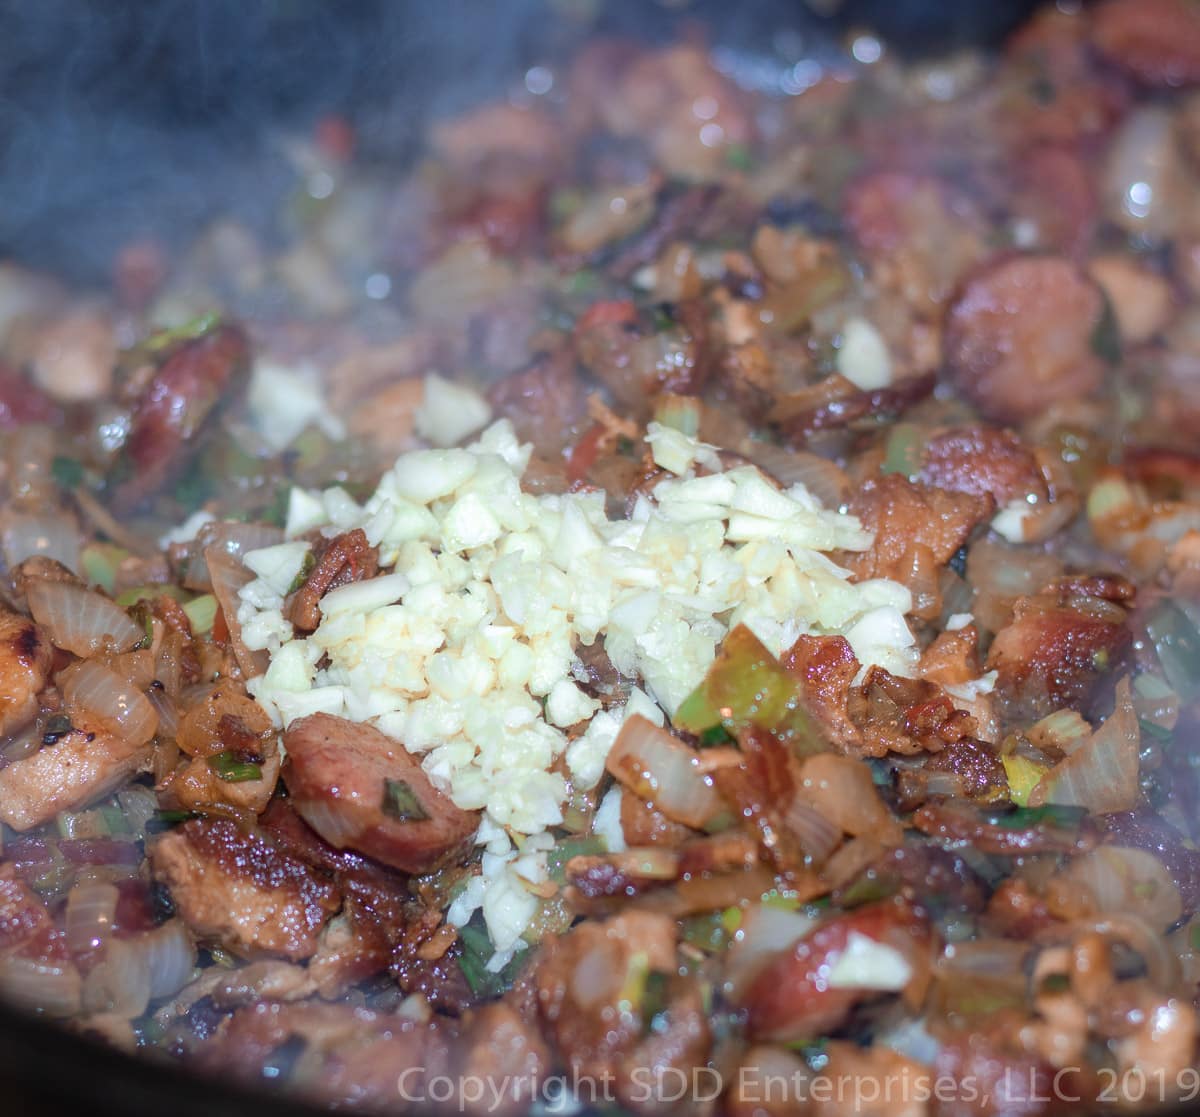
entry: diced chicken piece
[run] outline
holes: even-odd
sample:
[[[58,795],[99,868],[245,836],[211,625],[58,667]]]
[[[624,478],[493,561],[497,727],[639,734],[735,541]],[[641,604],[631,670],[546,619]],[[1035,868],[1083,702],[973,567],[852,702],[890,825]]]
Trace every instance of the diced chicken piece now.
[[[341,903],[334,883],[307,865],[277,848],[259,833],[245,833],[230,821],[192,820],[162,836],[150,848],[150,859],[156,878],[168,886],[180,916],[201,940],[216,944],[239,956],[254,958],[275,956],[295,961],[309,957],[316,951],[319,932]]]
[[[8,734],[26,724],[37,712],[39,694],[46,683],[53,653],[50,643],[31,619],[6,610],[0,610],[0,735]]]

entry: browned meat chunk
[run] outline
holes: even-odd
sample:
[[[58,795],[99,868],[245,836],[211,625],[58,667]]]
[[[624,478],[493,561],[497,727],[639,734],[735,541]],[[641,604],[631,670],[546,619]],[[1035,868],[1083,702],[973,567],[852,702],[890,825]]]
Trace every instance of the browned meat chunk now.
[[[845,219],[860,249],[870,261],[876,279],[901,294],[915,309],[931,312],[945,300],[967,270],[981,258],[984,250],[982,224],[965,199],[953,196],[947,184],[932,176],[898,171],[881,171],[859,178],[847,191],[844,209]]]
[[[25,724],[37,713],[39,693],[45,686],[52,659],[53,649],[36,624],[28,618],[6,610],[0,610],[0,735],[7,735]]]
[[[1014,714],[1041,716],[1063,706],[1086,707],[1102,679],[1108,678],[1122,663],[1131,646],[1132,636],[1122,606],[1068,583],[1056,591],[1018,599],[1011,623],[997,633],[988,654],[987,667],[998,672],[996,689]]]
[[[12,865],[1,865],[0,870],[0,956],[16,949],[26,953],[43,954],[50,941],[54,928],[53,919],[41,900],[16,874]]]
[[[996,854],[1017,856],[1038,853],[1082,853],[1096,845],[1097,836],[1093,828],[1085,825],[1076,828],[1056,823],[1053,819],[1032,821],[1025,825],[995,824],[974,808],[957,802],[924,805],[914,813],[911,823],[920,832],[948,843],[966,843],[984,852]]]
[[[850,509],[875,536],[869,551],[843,555],[839,560],[861,580],[880,577],[896,580],[908,586],[914,594],[914,612],[920,616],[935,616],[941,607],[937,584],[938,569],[945,565],[966,541],[975,527],[989,517],[995,507],[991,496],[949,492],[912,482],[898,474],[888,474],[870,480],[851,497]]]
[[[582,365],[607,387],[619,405],[638,415],[646,414],[655,397],[664,392],[686,395],[695,394],[701,389],[709,371],[710,359],[706,309],[699,303],[685,301],[674,305],[673,311],[675,322],[670,328],[652,331],[639,325],[632,303],[596,303],[578,321],[575,332],[577,354]]]
[[[861,744],[861,735],[857,726],[851,721],[848,710],[849,691],[860,665],[845,637],[800,635],[794,645],[781,656],[781,665],[800,680],[806,707],[822,724],[835,742],[844,747]]]
[[[337,848],[352,848],[409,873],[427,872],[464,854],[478,825],[477,814],[461,810],[432,786],[420,765],[401,745],[371,726],[317,713],[293,723],[284,735],[288,758],[283,775],[296,810],[320,835]]]
[[[77,809],[94,801],[121,785],[148,765],[150,749],[144,741],[131,741],[95,723],[85,723],[76,713],[72,730],[29,756],[8,765],[0,771],[0,820],[17,830],[27,830],[53,819],[60,811]]]
[[[952,492],[993,498],[998,507],[1031,494],[1042,500],[1047,499],[1046,483],[1035,457],[1011,431],[983,424],[948,429],[932,436],[922,451],[920,469],[916,479],[926,485]]]
[[[155,876],[168,886],[180,916],[200,939],[216,944],[242,957],[279,956],[294,961],[309,957],[316,951],[319,931],[341,904],[336,886],[307,865],[276,847],[259,833],[246,833],[232,822],[193,820],[160,837],[149,850]]]
[[[374,577],[378,570],[378,549],[369,545],[364,530],[356,528],[333,538],[325,545],[312,571],[291,599],[290,618],[295,626],[303,632],[311,632],[317,628],[321,619],[319,602],[326,593],[338,587]]]
[[[1170,87],[1200,83],[1200,13],[1189,0],[1109,0],[1096,10],[1092,23],[1092,38],[1097,49],[1109,60],[1147,85]]]
[[[568,347],[538,356],[529,366],[498,381],[489,389],[488,398],[497,415],[511,419],[518,438],[532,443],[539,453],[546,455],[560,454],[573,429],[586,415],[585,393],[574,366],[574,355]]]
[[[832,986],[828,976],[855,934],[888,946],[908,957],[930,949],[929,927],[907,901],[895,899],[862,907],[827,920],[787,952],[774,957],[755,978],[743,998],[748,1011],[748,1030],[754,1038],[779,1042],[815,1039],[842,1025],[855,1005],[878,994],[869,989]]]
[[[668,1069],[687,1075],[693,1067],[703,1065],[708,1055],[709,1027],[695,980],[677,977],[675,921],[661,914],[630,911],[607,920],[583,923],[550,945],[543,955],[535,976],[538,1009],[548,1034],[562,1061],[578,1076],[612,1083],[618,1097],[628,1103],[636,1098],[639,1079],[644,1083]],[[657,986],[664,990],[653,1004],[646,991]]]
[[[945,331],[945,360],[950,375],[960,392],[975,403],[984,415],[998,421],[1013,422],[1034,418],[1053,404],[1091,395],[1101,384],[1103,367],[1100,356],[1093,350],[1093,337],[1104,315],[1105,302],[1098,286],[1068,259],[1052,256],[1011,256],[989,265],[969,279],[947,311]]]
[[[233,389],[249,366],[249,342],[244,332],[237,326],[220,326],[203,337],[181,344],[156,371],[133,407],[127,440],[109,478],[114,508],[128,512],[173,480],[185,466],[196,444],[196,437],[212,414],[233,396]]]

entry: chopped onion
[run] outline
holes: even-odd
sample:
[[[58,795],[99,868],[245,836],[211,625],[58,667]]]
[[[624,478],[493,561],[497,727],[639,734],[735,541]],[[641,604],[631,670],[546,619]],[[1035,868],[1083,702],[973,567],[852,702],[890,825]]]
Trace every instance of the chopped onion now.
[[[157,815],[158,807],[157,795],[149,788],[135,785],[126,788],[116,794],[116,799],[135,840],[144,838],[146,824]]]
[[[112,883],[97,882],[76,884],[68,894],[65,912],[65,935],[67,947],[73,954],[93,949],[101,945],[112,931],[115,911],[119,896],[117,888]]]
[[[1179,960],[1162,934],[1139,916],[1127,912],[1110,914],[1094,919],[1082,919],[1071,922],[1069,929],[1075,935],[1093,933],[1121,942],[1141,956],[1146,965],[1148,978],[1157,989],[1174,994],[1179,992]]]
[[[173,918],[154,930],[145,933],[132,941],[143,950],[150,978],[150,996],[155,999],[172,995],[180,990],[191,979],[196,963],[196,951],[193,941],[182,920]]]
[[[948,946],[938,963],[939,970],[1006,978],[1019,977],[1023,983],[1024,963],[1030,948],[1029,943],[1007,939],[989,938],[980,940],[953,944]]]
[[[103,650],[118,652],[129,651],[145,638],[145,631],[122,609],[102,594],[68,583],[39,580],[31,584],[27,593],[30,610],[37,623],[46,629],[51,641],[55,646],[85,658]]]
[[[786,815],[786,827],[797,839],[805,854],[818,866],[824,862],[841,841],[841,831],[818,811],[800,801],[794,801],[789,805]]]
[[[726,969],[725,992],[735,1000],[747,990],[765,963],[775,956],[790,950],[814,928],[815,920],[803,914],[763,904],[754,904],[747,907],[733,944],[729,948]]]
[[[787,488],[799,483],[827,508],[836,509],[847,501],[850,491],[849,480],[845,472],[833,462],[807,451],[791,450],[770,443],[748,442],[746,446],[746,457]]]
[[[260,523],[205,523],[189,546],[189,555],[181,573],[181,583],[185,588],[202,592],[213,591],[208,562],[208,551],[214,549],[232,558],[238,558],[247,552],[274,545],[283,541],[283,532],[280,528]]]
[[[110,1013],[130,1020],[141,1015],[147,1010],[151,993],[150,973],[144,949],[140,949],[136,941],[113,938],[106,944],[103,959],[88,974],[83,984],[83,1000],[85,1009],[91,1013]]]
[[[1116,688],[1116,706],[1111,716],[1094,733],[1045,775],[1029,796],[1029,806],[1039,806],[1047,803],[1083,807],[1095,813],[1109,813],[1132,810],[1140,793],[1138,780],[1140,743],[1140,732],[1132,701],[1129,679],[1124,677]]]
[[[65,703],[73,720],[86,721],[89,715],[99,720],[126,743],[135,747],[148,742],[156,731],[158,718],[154,708],[143,693],[98,662],[85,660],[68,669],[60,675]]]
[[[798,797],[819,812],[841,831],[854,836],[872,836],[886,846],[900,846],[904,832],[877,793],[870,769],[860,760],[829,753],[811,756],[804,763]]]
[[[1059,877],[1075,887],[1082,887],[1095,900],[1095,910],[1102,914],[1133,912],[1149,923],[1164,930],[1179,920],[1183,910],[1180,892],[1164,864],[1150,852],[1135,848],[1106,845],[1074,859]]]
[[[269,656],[265,650],[251,650],[246,647],[241,637],[241,627],[237,619],[239,604],[238,592],[255,577],[242,563],[239,558],[230,555],[216,546],[205,549],[212,590],[220,605],[230,634],[230,642],[239,665],[248,679],[265,673],[269,663]]]
[[[697,753],[671,734],[640,715],[634,715],[625,722],[608,756],[607,769],[622,783],[674,821],[701,829],[724,811],[725,806],[711,779],[700,772]]]
[[[79,972],[71,963],[45,962],[23,957],[8,957],[0,961],[0,990],[6,999],[27,1010],[55,1017],[69,1017],[78,1015],[82,1006],[82,984]]]
[[[158,720],[158,732],[161,736],[173,738],[177,735],[180,720],[178,711],[175,704],[164,689],[153,688],[147,692],[147,698],[157,714]]]
[[[72,518],[60,512],[52,516],[11,513],[5,517],[0,543],[5,561],[10,569],[31,557],[42,556],[56,560],[75,573],[81,571],[81,538],[79,530]]]

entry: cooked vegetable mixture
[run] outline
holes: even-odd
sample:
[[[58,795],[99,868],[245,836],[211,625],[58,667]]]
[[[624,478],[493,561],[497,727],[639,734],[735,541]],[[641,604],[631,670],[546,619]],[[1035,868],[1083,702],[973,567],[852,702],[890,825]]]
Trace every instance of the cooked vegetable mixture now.
[[[0,554],[0,997],[109,1044],[340,1106],[390,1111],[677,1113],[955,1117],[1200,1098],[1200,7],[1187,0],[1109,0],[1042,10],[1001,52],[903,65],[874,42],[755,81],[701,44],[595,40],[565,64],[533,68],[509,97],[433,124],[422,159],[399,170],[355,159],[351,124],[331,117],[291,147],[298,181],[274,231],[216,221],[185,252],[148,239],[124,246],[106,291],[78,291],[12,263],[0,264]]]

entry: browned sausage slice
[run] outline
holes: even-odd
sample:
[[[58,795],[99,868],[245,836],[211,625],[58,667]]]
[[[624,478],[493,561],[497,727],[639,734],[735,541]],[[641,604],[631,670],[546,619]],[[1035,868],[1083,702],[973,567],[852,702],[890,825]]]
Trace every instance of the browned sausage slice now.
[[[1099,388],[1104,368],[1092,342],[1106,306],[1100,289],[1073,262],[1057,256],[1008,256],[986,267],[968,280],[946,313],[945,358],[948,371],[959,390],[989,418],[1013,423],[1034,417],[1054,403],[1084,397]]]
[[[427,872],[465,852],[478,825],[478,814],[461,810],[433,787],[417,760],[400,744],[374,727],[325,714],[314,714],[294,722],[283,736],[288,758],[283,774],[295,809],[315,831],[336,848],[351,848],[401,870],[413,873]]]
[[[1170,87],[1200,83],[1200,9],[1190,0],[1110,0],[1098,7],[1093,17],[1092,34],[1094,45],[1107,59],[1146,84]]]

